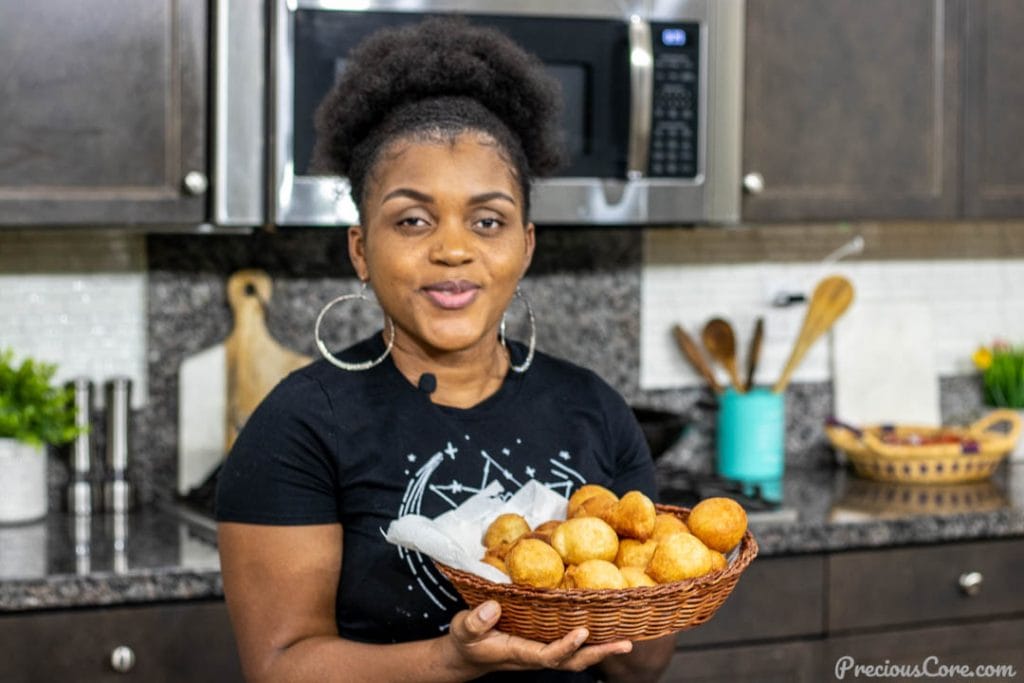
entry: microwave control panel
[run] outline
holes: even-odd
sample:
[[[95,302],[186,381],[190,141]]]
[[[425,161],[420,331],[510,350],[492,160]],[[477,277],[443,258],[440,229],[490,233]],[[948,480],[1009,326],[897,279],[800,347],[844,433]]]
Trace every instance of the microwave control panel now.
[[[648,177],[694,178],[697,174],[698,148],[697,150],[700,76],[699,49],[700,25],[696,23],[651,23],[654,60],[653,101]]]

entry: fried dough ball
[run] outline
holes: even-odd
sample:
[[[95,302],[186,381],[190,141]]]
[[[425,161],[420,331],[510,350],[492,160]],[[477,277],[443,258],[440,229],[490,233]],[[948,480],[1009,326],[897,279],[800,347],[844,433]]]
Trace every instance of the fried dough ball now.
[[[586,500],[598,495],[605,496],[617,501],[618,497],[610,490],[602,486],[594,484],[586,484],[574,492],[570,497],[568,501],[567,514],[567,518],[572,518],[578,516],[579,509]]]
[[[552,534],[551,544],[567,565],[578,564],[591,559],[599,559],[611,562],[618,552],[619,540],[614,530],[604,521],[595,517],[577,517],[566,521],[558,526]]]
[[[652,535],[657,513],[653,502],[640,491],[629,491],[621,499],[604,514],[598,515],[612,526],[619,536],[641,540],[646,540]]]
[[[667,513],[660,513],[656,515],[654,527],[651,538],[655,540],[660,540],[665,537],[674,533],[690,533],[687,525],[678,517],[673,514]]]
[[[564,567],[561,557],[550,545],[538,539],[527,539],[518,541],[507,554],[505,560],[509,575],[513,582],[541,588],[556,588],[562,580],[564,572]]]
[[[736,501],[723,497],[713,497],[702,500],[694,506],[689,515],[687,524],[692,534],[699,538],[708,548],[726,553],[739,543],[747,529],[747,519],[745,511]]]
[[[615,563],[620,569],[629,566],[643,568],[647,566],[657,546],[657,542],[653,540],[642,541],[627,538],[620,540],[618,552],[615,559]]]
[[[488,551],[482,558],[483,562],[496,568],[503,573],[507,575],[510,573],[503,559]]]
[[[712,566],[711,552],[698,538],[690,534],[676,533],[660,541],[645,572],[659,583],[666,583],[700,576],[709,572]]]
[[[562,523],[562,520],[549,520],[537,526],[528,536],[532,538],[537,538],[550,544],[551,536],[556,528]]]
[[[612,509],[617,505],[618,501],[616,498],[603,494],[598,494],[583,501],[580,506],[576,509],[574,517],[578,517],[587,516],[600,518],[606,521]]]
[[[618,567],[608,561],[596,559],[591,559],[569,567],[565,573],[565,583],[567,588],[586,589],[621,589],[629,586]]]
[[[486,554],[504,560],[504,559],[508,552],[514,544],[514,542],[501,541],[493,547],[486,549]]]
[[[491,549],[504,542],[510,545],[524,535],[530,532],[530,527],[523,516],[513,513],[505,513],[498,516],[488,527],[483,538],[483,543],[486,548]]]
[[[644,571],[643,567],[629,566],[624,567],[620,567],[620,571],[628,587],[654,586],[658,584],[648,575]]]
[[[712,561],[712,571],[718,571],[724,569],[728,566],[728,561],[724,554],[718,551],[710,550]]]

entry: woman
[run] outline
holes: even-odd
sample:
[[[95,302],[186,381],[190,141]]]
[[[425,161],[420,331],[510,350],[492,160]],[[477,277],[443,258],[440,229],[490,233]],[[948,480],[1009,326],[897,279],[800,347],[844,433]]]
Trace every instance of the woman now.
[[[539,63],[499,34],[455,20],[434,20],[373,35],[353,52],[344,75],[318,111],[318,156],[328,170],[349,177],[362,222],[348,231],[350,257],[360,280],[371,287],[387,317],[384,331],[342,352],[297,371],[279,384],[249,420],[224,466],[218,490],[219,538],[225,593],[246,675],[252,681],[457,681],[518,671],[524,680],[640,680],[657,678],[671,654],[673,640],[583,646],[587,631],[579,629],[550,644],[531,641],[495,631],[501,608],[491,600],[470,611],[424,557],[387,544],[381,534],[391,520],[409,511],[435,517],[497,478],[509,492],[534,478],[566,494],[589,481],[623,492],[635,488],[654,496],[653,468],[642,434],[622,398],[592,373],[503,338],[502,321],[534,251],[534,227],[527,219],[530,178],[559,164],[556,92]]]

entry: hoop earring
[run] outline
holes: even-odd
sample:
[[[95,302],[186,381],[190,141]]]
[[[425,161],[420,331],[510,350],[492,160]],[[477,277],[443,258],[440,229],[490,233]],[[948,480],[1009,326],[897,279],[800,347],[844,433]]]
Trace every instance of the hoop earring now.
[[[534,356],[536,341],[536,333],[535,316],[528,300],[517,286],[515,293],[515,297],[521,300],[525,305],[528,317],[530,328],[528,351],[526,358],[522,364],[518,365],[511,364],[511,354],[509,351],[510,369],[517,373],[525,373],[531,364]],[[502,318],[499,330],[499,339],[501,344],[508,350],[505,331],[506,325],[506,313]]]
[[[357,300],[369,301],[366,295],[367,282],[363,282],[359,294],[347,294],[336,297],[325,305],[321,310],[316,320],[314,334],[317,347],[323,357],[332,364],[341,369],[348,371],[363,371],[375,367],[388,357],[392,349],[395,337],[395,328],[392,320],[385,314],[385,326],[390,329],[390,338],[384,351],[379,357],[373,360],[355,363],[349,363],[338,358],[330,352],[320,336],[320,328],[322,320],[329,309],[338,303],[350,300]]]

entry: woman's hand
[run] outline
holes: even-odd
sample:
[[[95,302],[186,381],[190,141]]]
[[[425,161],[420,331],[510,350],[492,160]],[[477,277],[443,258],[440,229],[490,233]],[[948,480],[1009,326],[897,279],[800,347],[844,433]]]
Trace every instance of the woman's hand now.
[[[486,601],[473,610],[463,610],[453,617],[447,641],[453,650],[454,666],[465,668],[473,676],[496,670],[555,669],[573,671],[581,671],[602,661],[607,657],[631,652],[632,643],[626,639],[598,645],[581,647],[589,634],[585,628],[575,629],[556,641],[545,643],[510,635],[494,629],[500,615],[500,605],[494,601]]]

